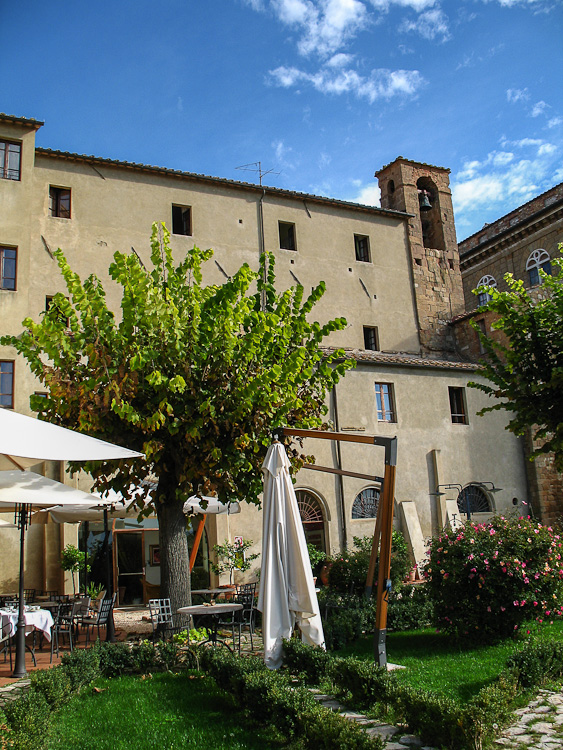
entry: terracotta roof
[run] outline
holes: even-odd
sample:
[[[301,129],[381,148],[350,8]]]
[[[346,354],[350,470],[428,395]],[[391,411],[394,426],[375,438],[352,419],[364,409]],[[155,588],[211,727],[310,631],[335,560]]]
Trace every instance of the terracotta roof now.
[[[11,115],[4,113],[0,113],[0,121],[10,122],[19,124],[30,125],[34,126],[37,129],[45,124],[43,121],[39,121],[31,118],[19,117]]]
[[[204,183],[222,185],[243,190],[249,190],[288,198],[325,204],[335,205],[357,211],[387,215],[407,219],[409,214],[399,211],[371,206],[310,194],[279,188],[265,186],[206,175],[144,164],[117,160],[38,147],[35,151],[38,155],[69,160],[147,172],[166,175]]]
[[[399,365],[429,369],[465,370],[470,371],[475,371],[481,368],[474,363],[426,358],[406,353],[388,353],[359,349],[350,349],[344,348],[344,359],[352,359],[360,363],[367,363],[377,365]],[[323,347],[324,352],[331,353],[339,349],[339,347]]]
[[[448,168],[434,165],[422,162],[415,161],[407,159],[401,156],[399,156],[391,162],[376,171],[374,176],[378,176],[385,170],[390,166],[395,163],[400,161],[414,166],[421,167],[425,167],[440,170],[449,173],[452,171]]]

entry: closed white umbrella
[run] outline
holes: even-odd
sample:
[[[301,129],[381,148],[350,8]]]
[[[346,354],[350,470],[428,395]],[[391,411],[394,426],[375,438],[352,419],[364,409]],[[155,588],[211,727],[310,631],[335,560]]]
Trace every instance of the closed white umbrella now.
[[[223,503],[216,498],[207,496],[200,498],[193,496],[184,503],[183,510],[184,514],[189,515],[201,514],[205,515],[209,514],[213,515],[224,514],[236,514],[240,513],[240,504],[236,502]],[[206,507],[201,506],[204,500],[206,503]]]
[[[324,636],[310,562],[296,497],[289,471],[289,462],[283,445],[276,441],[268,450],[262,469],[264,474],[262,556],[258,609],[262,612],[262,631],[264,646],[264,661],[270,669],[278,669],[282,662],[282,640],[290,638],[294,627],[298,625],[304,641],[312,645],[324,646]]]

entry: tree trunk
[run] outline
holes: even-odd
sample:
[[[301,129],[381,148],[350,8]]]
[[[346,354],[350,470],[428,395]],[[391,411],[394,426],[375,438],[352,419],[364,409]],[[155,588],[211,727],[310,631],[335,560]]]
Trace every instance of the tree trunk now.
[[[183,504],[175,499],[169,500],[162,498],[161,502],[157,503],[157,510],[159,525],[159,531],[161,570],[161,598],[170,598],[172,610],[174,614],[180,607],[191,604],[191,592],[189,566],[189,556],[186,529],[186,518],[183,512]]]

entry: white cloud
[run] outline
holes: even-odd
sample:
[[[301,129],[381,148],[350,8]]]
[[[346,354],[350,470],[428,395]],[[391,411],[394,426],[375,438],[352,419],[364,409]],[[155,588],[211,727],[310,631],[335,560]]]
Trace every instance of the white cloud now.
[[[557,150],[555,145],[548,143],[544,143],[539,147],[538,152],[538,156],[548,155],[553,154]]]
[[[542,114],[545,114],[546,110],[548,106],[545,101],[539,101],[533,106],[531,114],[532,117],[537,117]]]
[[[335,68],[344,67],[351,64],[355,56],[349,54],[339,53],[336,54],[327,61],[326,65],[330,67]]]
[[[314,73],[309,73],[294,67],[282,66],[269,72],[270,80],[274,85],[289,88],[302,83],[308,84],[321,93],[338,95],[349,93],[361,99],[366,99],[371,103],[379,99],[389,99],[396,96],[409,97],[415,96],[425,82],[419,71],[378,69],[372,70],[369,76],[363,76],[351,69],[333,70],[325,67]]]
[[[407,33],[412,32],[420,34],[424,39],[433,40],[440,36],[441,41],[448,41],[451,37],[448,25],[448,18],[439,8],[435,8],[419,14],[415,21],[404,19],[399,28],[399,31]]]
[[[365,186],[360,190],[352,200],[356,203],[366,205],[379,207],[380,205],[381,191],[377,184],[373,183]]]
[[[549,120],[547,124],[548,128],[553,128],[563,124],[563,118],[561,117],[554,117]]]
[[[377,9],[383,11],[388,11],[391,5],[396,5],[401,7],[410,8],[418,12],[422,12],[423,10],[436,6],[436,0],[370,0],[371,4]]]
[[[519,101],[525,101],[529,99],[529,94],[527,88],[522,89],[509,89],[506,91],[507,97],[507,101],[510,103],[515,103]]]
[[[327,166],[331,163],[332,159],[332,157],[328,154],[324,152],[321,152],[321,153],[318,160],[318,165],[320,169],[321,169]]]

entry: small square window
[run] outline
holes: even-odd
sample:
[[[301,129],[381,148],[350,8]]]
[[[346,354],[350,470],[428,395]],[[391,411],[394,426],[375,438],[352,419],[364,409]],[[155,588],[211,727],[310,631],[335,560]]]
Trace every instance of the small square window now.
[[[0,289],[16,291],[16,286],[17,252],[17,248],[4,247],[0,247]]]
[[[14,361],[8,360],[0,360],[0,408],[13,408],[14,404]]]
[[[393,385],[386,383],[376,383],[375,386],[377,409],[377,415],[378,421],[387,422],[396,422],[396,416],[394,400]]]
[[[357,261],[366,262],[371,262],[369,242],[369,237],[364,235],[354,235],[355,251],[355,256]]]
[[[295,224],[279,221],[279,233],[280,249],[284,249],[294,251],[296,250],[296,245]]]
[[[51,186],[49,186],[49,200],[50,216],[55,217],[69,219],[71,218],[71,189]]]
[[[452,423],[457,424],[468,424],[467,413],[465,398],[465,389],[462,387],[449,387],[449,396],[451,416]]]
[[[191,236],[192,232],[191,207],[179,205],[172,205],[172,233],[178,235]]]
[[[21,143],[17,143],[0,140],[0,178],[19,181],[21,176]]]
[[[368,350],[379,351],[378,331],[377,327],[373,327],[363,326],[364,342],[364,348]]]

